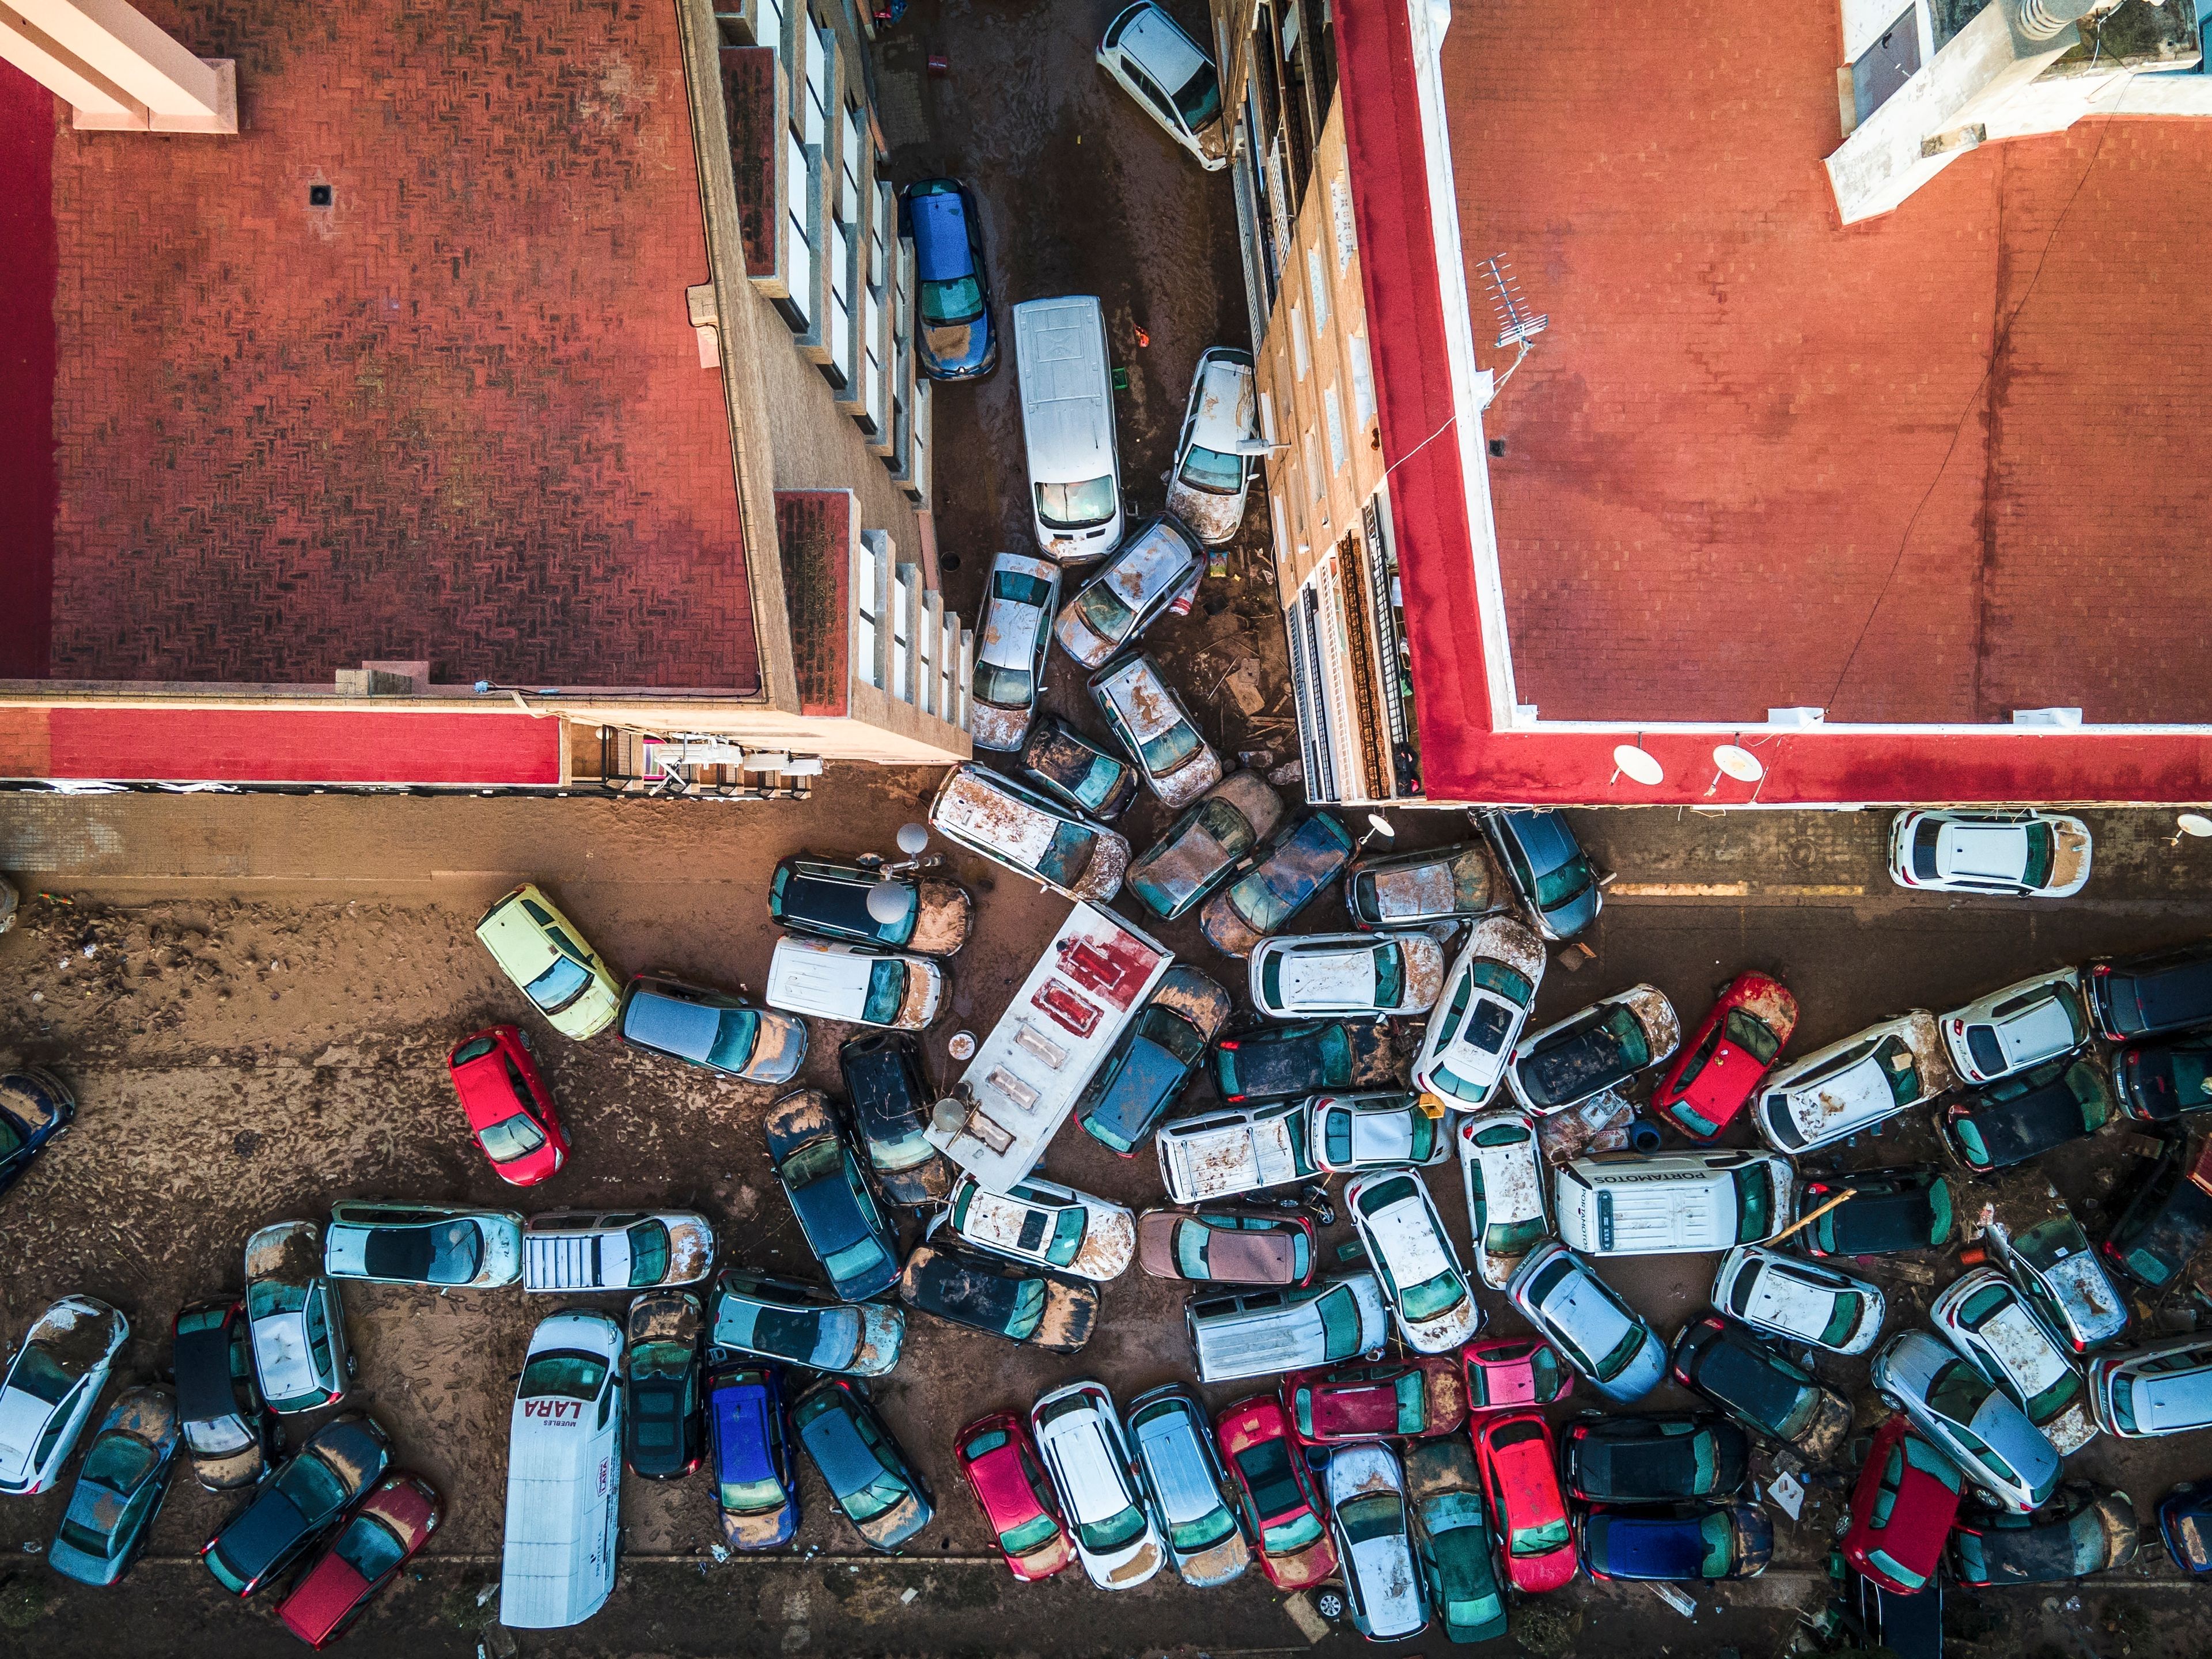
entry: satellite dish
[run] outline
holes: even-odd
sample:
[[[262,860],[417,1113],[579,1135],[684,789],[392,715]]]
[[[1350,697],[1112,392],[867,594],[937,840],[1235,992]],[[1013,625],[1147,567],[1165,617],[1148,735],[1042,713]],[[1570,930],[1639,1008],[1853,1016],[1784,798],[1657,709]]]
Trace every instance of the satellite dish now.
[[[2197,838],[2212,837],[2212,818],[2198,812],[2185,812],[2179,815],[2177,821],[2178,828],[2183,834]]]
[[[1763,778],[1765,769],[1759,758],[1747,749],[1732,744],[1717,746],[1712,752],[1715,763],[1723,774],[1741,782],[1754,783]]]
[[[902,826],[896,834],[896,843],[902,853],[909,859],[918,857],[927,845],[929,832],[925,825],[916,823],[910,823]]]
[[[1664,779],[1664,769],[1657,759],[1637,744],[1623,744],[1616,746],[1613,753],[1615,768],[1615,779],[1625,774],[1636,783],[1648,787],[1659,785]]]
[[[1366,816],[1366,820],[1372,832],[1386,838],[1395,839],[1395,829],[1387,820],[1376,812],[1368,812]]]
[[[888,926],[902,921],[907,916],[913,902],[913,896],[908,888],[900,882],[886,879],[875,884],[868,890],[866,904],[869,915],[878,922]]]

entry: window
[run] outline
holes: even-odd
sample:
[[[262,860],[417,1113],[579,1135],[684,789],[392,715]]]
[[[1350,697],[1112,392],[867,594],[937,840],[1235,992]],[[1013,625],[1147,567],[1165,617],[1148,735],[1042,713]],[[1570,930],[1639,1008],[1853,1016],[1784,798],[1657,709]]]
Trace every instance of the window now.
[[[803,332],[811,325],[816,272],[813,243],[812,157],[808,146],[819,141],[808,136],[815,125],[812,118],[811,30],[802,27],[793,32],[790,71],[795,85],[791,122],[784,137],[787,204],[786,252],[788,296],[778,302],[791,326]]]
[[[1349,336],[1346,343],[1352,390],[1354,422],[1362,431],[1376,416],[1376,405],[1370,356],[1367,338],[1363,332]]]
[[[887,291],[891,276],[890,250],[895,238],[895,198],[889,182],[879,180],[875,185],[875,208],[871,222],[863,322],[863,427],[872,435],[884,433],[890,394],[885,351],[889,316]]]
[[[1305,258],[1316,333],[1328,325],[1329,312],[1328,291],[1324,264],[1319,246],[1309,245]]]
[[[1328,444],[1332,473],[1342,471],[1347,458],[1347,453],[1341,403],[1336,386],[1333,382],[1325,389],[1323,402]]]
[[[1336,269],[1340,276],[1346,272],[1357,245],[1352,198],[1346,178],[1340,173],[1330,181],[1330,198],[1335,245]]]
[[[1308,374],[1310,361],[1303,315],[1300,307],[1294,304],[1290,307],[1289,319],[1296,377],[1302,382]]]
[[[1277,442],[1274,405],[1271,392],[1262,391],[1258,393],[1258,404],[1261,433],[1270,444]]]
[[[1310,428],[1304,435],[1304,451],[1306,471],[1312,485],[1313,496],[1316,501],[1325,502],[1327,477],[1320,465],[1319,450],[1316,434]]]
[[[854,365],[854,292],[857,286],[860,229],[860,162],[863,130],[857,105],[848,100],[839,148],[840,162],[835,199],[835,222],[830,276],[830,309],[826,327],[836,380],[842,386],[850,386]]]
[[[891,695],[903,701],[910,698],[908,668],[913,594],[913,565],[902,565],[894,578],[891,613],[891,658],[889,689]]]
[[[866,684],[880,688],[884,683],[878,665],[879,656],[880,585],[882,579],[878,552],[872,538],[865,534],[860,538],[856,575],[856,635],[855,648],[857,676]]]
[[[937,713],[938,675],[936,663],[936,649],[939,629],[925,607],[919,632],[919,671],[915,700],[917,705],[924,713]]]

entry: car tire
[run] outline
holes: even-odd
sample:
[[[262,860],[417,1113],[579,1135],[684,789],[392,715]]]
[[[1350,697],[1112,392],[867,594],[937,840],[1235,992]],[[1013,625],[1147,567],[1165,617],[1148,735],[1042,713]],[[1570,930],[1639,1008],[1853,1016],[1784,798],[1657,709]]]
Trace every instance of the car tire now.
[[[1346,1602],[1343,1591],[1330,1586],[1316,1592],[1313,1600],[1315,1609],[1322,1618],[1332,1624],[1336,1624],[1343,1619],[1346,1610]]]

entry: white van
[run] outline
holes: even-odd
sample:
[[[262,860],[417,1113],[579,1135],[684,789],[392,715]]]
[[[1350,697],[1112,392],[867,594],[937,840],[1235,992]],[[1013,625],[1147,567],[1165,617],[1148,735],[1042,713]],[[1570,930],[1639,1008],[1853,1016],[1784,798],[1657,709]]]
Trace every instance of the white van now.
[[[1375,1274],[1364,1270],[1306,1287],[1192,1298],[1186,1305],[1186,1317],[1200,1382],[1208,1384],[1335,1364],[1382,1347],[1389,1331],[1389,1315]]]
[[[514,1629],[562,1628],[577,1625],[595,1613],[609,1597],[615,1582],[622,1458],[621,1328],[611,1316],[592,1313],[562,1313],[541,1322],[532,1335],[512,1412],[499,1620]]]
[[[1316,1179],[1322,1174],[1308,1146],[1308,1103],[1288,1101],[1267,1104],[1230,1108],[1162,1124],[1155,1135],[1156,1150],[1167,1193],[1178,1205],[1206,1202],[1275,1186]]]
[[[1559,1235],[1570,1249],[1592,1255],[1715,1252],[1762,1243],[1790,1224],[1796,1182],[1790,1162],[1776,1154],[1731,1150],[1662,1154],[1608,1153],[1573,1159],[1555,1171],[1553,1194]]]
[[[1063,562],[1088,562],[1114,550],[1121,538],[1123,523],[1109,357],[1100,301],[1092,295],[1029,301],[1011,308],[1035,532],[1046,554]]]
[[[787,934],[778,940],[772,954],[764,1000],[770,1007],[800,1015],[897,1029],[921,1030],[933,1021],[940,1008],[945,981],[945,970],[936,963],[910,955],[873,951],[854,945]]]

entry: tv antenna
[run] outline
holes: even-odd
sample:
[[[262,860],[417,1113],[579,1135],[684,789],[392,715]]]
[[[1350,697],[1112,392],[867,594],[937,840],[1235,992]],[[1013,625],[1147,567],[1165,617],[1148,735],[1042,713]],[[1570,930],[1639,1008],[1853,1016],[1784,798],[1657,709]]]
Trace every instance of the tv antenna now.
[[[1548,313],[1533,313],[1505,257],[1502,255],[1487,257],[1482,264],[1499,328],[1494,348],[1501,351],[1510,345],[1518,348],[1514,362],[1493,381],[1492,401],[1531,350],[1531,342],[1549,327]]]

